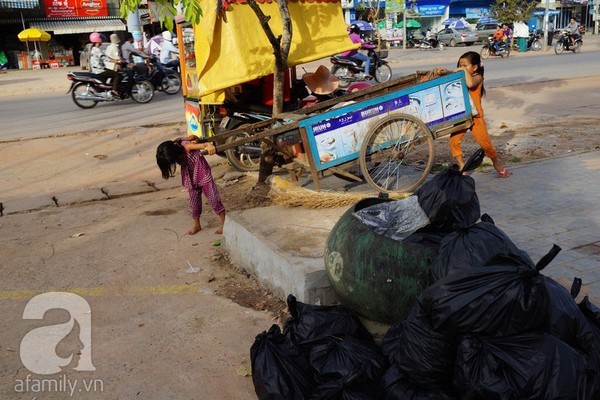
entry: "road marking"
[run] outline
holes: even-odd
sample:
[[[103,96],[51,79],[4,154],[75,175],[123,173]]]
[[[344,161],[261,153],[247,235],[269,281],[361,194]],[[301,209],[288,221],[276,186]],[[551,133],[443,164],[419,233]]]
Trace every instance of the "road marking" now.
[[[197,293],[200,288],[196,285],[192,285],[182,284],[184,285],[162,286],[146,286],[123,288],[107,288],[103,287],[85,288],[71,288],[43,290],[8,290],[0,291],[0,300],[13,300],[30,299],[41,293],[54,292],[70,292],[85,297],[110,296],[118,297],[123,296],[163,295],[168,295],[192,293]]]

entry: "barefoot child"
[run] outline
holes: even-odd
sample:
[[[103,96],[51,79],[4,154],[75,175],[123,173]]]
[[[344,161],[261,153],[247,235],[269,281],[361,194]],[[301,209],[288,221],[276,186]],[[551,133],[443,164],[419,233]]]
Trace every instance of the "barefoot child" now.
[[[479,144],[486,154],[491,160],[495,169],[501,178],[505,178],[510,176],[510,172],[502,166],[498,159],[498,156],[489,136],[485,123],[481,100],[485,94],[484,83],[484,68],[479,53],[470,51],[463,54],[458,61],[457,67],[454,71],[464,71],[466,84],[468,88],[470,96],[478,113],[473,118],[473,123],[470,129],[475,141]],[[450,150],[460,169],[464,167],[464,162],[460,145],[463,137],[467,130],[451,134],[450,141]]]
[[[198,143],[197,136],[190,136],[183,139],[177,139],[173,141],[165,141],[158,146],[156,155],[157,163],[165,180],[174,175],[178,163],[181,167],[182,185],[188,189],[190,210],[195,224],[188,232],[191,236],[201,230],[200,217],[202,210],[202,203],[201,194],[203,193],[215,213],[219,216],[221,224],[215,233],[222,235],[226,212],[221,200],[218,188],[214,182],[209,164],[201,154],[200,150],[206,150],[211,154],[215,154],[216,150],[211,143]]]

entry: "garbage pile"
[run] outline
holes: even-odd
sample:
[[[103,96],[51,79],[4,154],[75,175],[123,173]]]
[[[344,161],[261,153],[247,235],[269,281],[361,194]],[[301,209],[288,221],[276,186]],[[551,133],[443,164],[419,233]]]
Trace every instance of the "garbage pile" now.
[[[438,238],[438,255],[431,265],[428,286],[417,296],[407,317],[391,325],[379,347],[353,313],[341,306],[315,306],[298,303],[291,294],[287,301],[291,316],[282,330],[276,325],[258,336],[251,349],[253,382],[259,399],[404,399],[600,399],[600,310],[585,297],[579,304],[575,301],[581,286],[581,279],[575,278],[570,291],[541,272],[561,250],[556,244],[536,264],[524,250],[519,249],[488,215],[481,215],[473,179],[452,168],[435,176],[414,194],[430,223],[416,230],[423,238],[429,233]],[[412,233],[400,240],[410,240]],[[399,233],[387,229],[393,236]]]

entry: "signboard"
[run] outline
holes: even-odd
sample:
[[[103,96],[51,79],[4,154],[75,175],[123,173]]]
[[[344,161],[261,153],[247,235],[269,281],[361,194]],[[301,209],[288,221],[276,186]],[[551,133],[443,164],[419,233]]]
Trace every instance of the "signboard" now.
[[[59,18],[82,17],[87,17],[108,16],[108,12],[106,4],[106,0],[44,0],[45,8],[45,13],[47,18]]]
[[[419,5],[417,8],[418,12],[420,16],[427,17],[444,16],[446,8],[446,6],[444,5]]]
[[[368,100],[352,104],[303,120],[299,122],[300,127],[306,129],[310,148],[316,170],[320,171],[357,159],[365,136],[372,125],[382,118],[392,113],[403,113],[412,115],[420,119],[434,131],[437,125],[463,118],[470,115],[471,111],[468,90],[465,83],[463,73],[456,73],[393,92]]]
[[[480,7],[478,8],[465,8],[466,19],[467,18],[481,18],[489,14],[490,10],[489,8],[485,7]]]
[[[388,13],[395,13],[400,12],[404,9],[405,5],[405,1],[403,0],[386,0],[385,5],[385,12]]]

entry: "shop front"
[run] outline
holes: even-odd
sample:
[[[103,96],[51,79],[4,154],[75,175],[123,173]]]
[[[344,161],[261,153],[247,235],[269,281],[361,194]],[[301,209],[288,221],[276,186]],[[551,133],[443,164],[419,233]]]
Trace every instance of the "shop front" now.
[[[126,26],[120,16],[118,0],[10,0],[11,6],[22,4],[32,8],[22,13],[15,9],[11,9],[12,15],[8,13],[3,15],[16,17],[0,20],[3,30],[2,47],[11,55],[12,63],[11,68],[31,68],[33,64],[42,67],[60,67],[79,64],[79,56],[84,47],[89,41],[89,34],[96,31],[104,34],[107,38],[112,32],[126,31]],[[20,43],[17,38],[18,33],[27,28],[35,28],[50,33],[51,39],[47,42],[37,43],[35,47],[29,43]],[[4,11],[3,6],[9,0],[0,0],[0,11]]]

